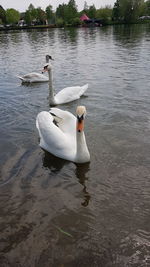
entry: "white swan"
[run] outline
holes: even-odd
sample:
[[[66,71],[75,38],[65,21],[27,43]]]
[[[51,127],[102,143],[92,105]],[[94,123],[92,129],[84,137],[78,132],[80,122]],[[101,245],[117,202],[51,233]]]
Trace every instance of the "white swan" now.
[[[50,112],[44,111],[40,112],[37,116],[36,121],[36,126],[38,130],[40,138],[40,146],[47,151],[56,156],[76,163],[85,163],[90,161],[90,155],[86,143],[84,132],[84,119],[86,114],[86,110],[84,106],[78,106],[76,111],[77,119],[71,112],[61,110],[57,108],[50,108]]]
[[[40,73],[32,72],[33,73],[29,73],[25,75],[21,76],[16,76],[24,83],[29,83],[44,82],[48,82],[49,80],[50,79],[46,76]],[[49,60],[49,59],[53,60],[51,56],[46,56],[46,61],[48,64]]]
[[[49,62],[44,65],[43,73],[44,72],[48,71],[49,81],[49,89],[50,105],[53,106],[60,104],[62,104],[66,103],[71,102],[78,99],[84,94],[88,87],[88,84],[86,84],[82,86],[77,86],[67,87],[58,92],[55,96],[54,91],[54,89],[52,83],[52,66]],[[49,55],[45,56],[48,57],[48,56]]]

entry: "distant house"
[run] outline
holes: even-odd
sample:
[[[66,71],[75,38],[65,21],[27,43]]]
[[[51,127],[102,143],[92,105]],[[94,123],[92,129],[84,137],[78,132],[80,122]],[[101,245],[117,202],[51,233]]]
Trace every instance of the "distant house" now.
[[[99,26],[99,27],[103,25],[103,20],[101,19],[97,19],[93,18],[91,19],[85,14],[83,14],[80,18],[81,21],[85,23],[84,24],[83,26],[91,27],[95,26],[93,27],[98,26]]]
[[[83,14],[80,18],[80,20],[84,22],[88,20],[90,20],[90,18],[85,14]]]

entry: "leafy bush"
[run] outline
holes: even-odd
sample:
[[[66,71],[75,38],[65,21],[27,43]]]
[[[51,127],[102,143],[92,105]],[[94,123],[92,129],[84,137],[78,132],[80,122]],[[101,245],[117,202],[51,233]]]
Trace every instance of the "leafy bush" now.
[[[74,17],[71,24],[73,25],[71,26],[77,26],[81,25],[81,20],[77,17],[75,19]]]
[[[61,27],[65,26],[64,25],[64,20],[61,18],[57,18],[56,21],[56,26]]]

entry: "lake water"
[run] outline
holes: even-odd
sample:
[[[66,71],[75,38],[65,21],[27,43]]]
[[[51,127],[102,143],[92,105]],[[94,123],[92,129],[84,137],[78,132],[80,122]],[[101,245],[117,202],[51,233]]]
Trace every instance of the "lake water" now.
[[[1,168],[0,175],[0,266],[31,267],[70,267],[74,266],[83,267],[121,267],[126,266],[143,267],[150,266],[150,25],[121,26],[96,28],[35,30],[29,31],[0,32],[0,123],[1,127],[0,142],[0,158]],[[91,157],[91,163],[79,165],[57,158],[42,150],[39,146],[39,137],[35,125],[36,115],[43,110],[49,110],[49,92],[47,83],[30,85],[23,85],[16,76],[35,71],[40,72],[43,66],[46,54],[50,54],[55,60],[53,64],[53,83],[57,92],[64,87],[89,83],[87,94],[79,100],[58,107],[75,114],[77,105],[85,105],[87,110],[85,125],[86,138]]]

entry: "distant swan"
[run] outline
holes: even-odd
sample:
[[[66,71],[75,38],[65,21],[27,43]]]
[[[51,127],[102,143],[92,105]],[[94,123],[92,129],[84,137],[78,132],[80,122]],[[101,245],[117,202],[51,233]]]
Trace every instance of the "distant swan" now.
[[[76,111],[77,119],[72,113],[56,108],[50,108],[50,112],[44,111],[40,112],[37,116],[36,121],[36,126],[38,130],[40,138],[40,146],[47,151],[56,156],[60,158],[65,159],[77,163],[85,163],[90,161],[90,155],[88,150],[84,133],[84,121],[86,113],[86,108],[83,106],[78,106]]]
[[[49,89],[50,105],[55,106],[55,105],[67,103],[78,99],[84,94],[88,87],[88,84],[86,84],[82,86],[77,86],[67,87],[58,92],[55,96],[54,93],[54,91],[52,83],[52,66],[48,61],[48,57],[51,57],[48,55],[45,57],[47,58],[47,62],[44,66],[43,72],[46,72],[47,70],[49,77]]]
[[[16,76],[24,83],[29,83],[44,82],[48,82],[49,80],[50,79],[46,76],[40,73],[32,72],[33,73],[29,73],[23,76]],[[53,60],[51,56],[47,57],[46,58],[46,62],[48,63],[50,58],[52,60]]]

